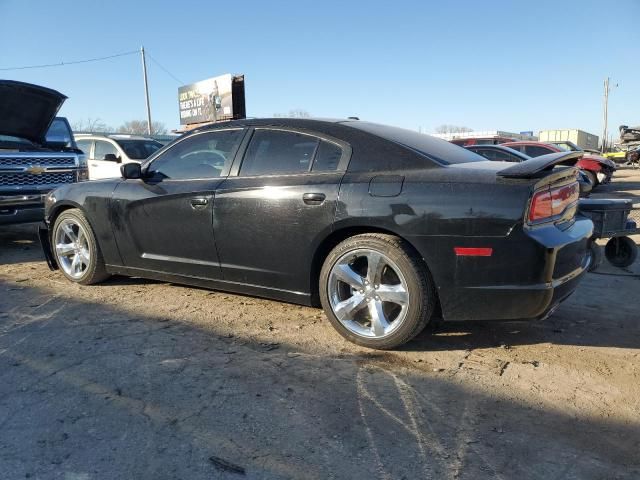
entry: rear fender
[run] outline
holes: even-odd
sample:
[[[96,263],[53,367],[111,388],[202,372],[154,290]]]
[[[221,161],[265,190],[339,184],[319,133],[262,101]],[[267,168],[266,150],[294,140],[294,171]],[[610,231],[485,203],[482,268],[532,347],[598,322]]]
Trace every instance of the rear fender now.
[[[581,169],[590,171],[594,172],[598,172],[602,171],[603,165],[599,162],[595,160],[583,158],[577,162],[576,167]]]

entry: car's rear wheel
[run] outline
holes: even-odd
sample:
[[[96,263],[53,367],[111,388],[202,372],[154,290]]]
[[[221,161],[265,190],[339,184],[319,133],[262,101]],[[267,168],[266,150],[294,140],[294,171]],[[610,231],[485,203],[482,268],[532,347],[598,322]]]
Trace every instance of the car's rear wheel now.
[[[52,249],[59,267],[66,277],[73,282],[85,285],[97,283],[106,279],[109,275],[106,271],[103,258],[93,230],[81,210],[77,209],[70,209],[61,213],[57,218],[54,224],[52,239]]]
[[[597,176],[594,172],[587,170],[583,170],[585,174],[589,179],[594,189],[597,185],[598,187],[599,182]]]
[[[319,290],[321,302],[328,318],[339,333],[354,343],[375,349],[392,349],[407,342],[423,330],[432,316],[436,302],[434,284],[423,260],[402,240],[394,236],[383,234],[364,234],[351,237],[337,245],[328,255],[321,270]]]

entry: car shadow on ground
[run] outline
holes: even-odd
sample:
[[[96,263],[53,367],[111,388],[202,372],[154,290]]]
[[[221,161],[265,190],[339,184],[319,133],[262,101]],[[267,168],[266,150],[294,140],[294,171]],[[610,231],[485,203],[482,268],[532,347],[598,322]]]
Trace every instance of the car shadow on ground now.
[[[377,357],[357,354],[324,355],[282,342],[277,348],[252,338],[220,333],[215,325],[200,325],[196,313],[183,312],[174,318],[134,314],[121,307],[72,299],[59,290],[0,280],[0,463],[4,478],[187,478],[191,479],[234,478],[243,471],[247,478],[525,478],[637,478],[640,473],[637,451],[640,446],[639,425],[583,416],[570,410],[559,411],[542,407],[543,401],[533,393],[529,402],[518,401],[497,391],[488,393],[437,374],[391,366]]]
[[[495,321],[447,322],[434,321],[425,331],[400,349],[404,351],[438,351],[504,347],[548,343],[562,345],[613,347],[639,349],[640,345],[640,323],[637,319],[638,309],[634,297],[630,297],[634,286],[640,287],[640,265],[637,261],[628,271],[604,265],[602,272],[587,274],[575,293],[548,319],[541,321],[509,322]],[[0,264],[27,262],[44,262],[38,239],[31,225],[22,225],[0,233]],[[140,286],[168,283],[147,279],[115,276],[100,284],[105,287]],[[19,273],[21,280],[28,278],[30,271]],[[251,298],[238,295],[238,299]],[[201,290],[205,290],[197,287],[186,287]]]

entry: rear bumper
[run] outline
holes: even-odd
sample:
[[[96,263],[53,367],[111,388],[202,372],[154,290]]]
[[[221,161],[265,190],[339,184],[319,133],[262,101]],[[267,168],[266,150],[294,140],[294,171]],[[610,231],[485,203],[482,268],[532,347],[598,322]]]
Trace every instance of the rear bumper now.
[[[437,251],[450,252],[430,262],[428,255],[424,255],[437,283],[444,320],[530,320],[544,318],[574,291],[590,265],[591,257],[588,253],[589,242],[593,231],[593,223],[585,217],[579,216],[570,228],[562,230],[553,225],[533,229],[517,228],[506,237],[459,237],[447,238]],[[482,257],[456,257],[452,249],[457,246],[466,247],[490,247],[494,250],[492,256]]]

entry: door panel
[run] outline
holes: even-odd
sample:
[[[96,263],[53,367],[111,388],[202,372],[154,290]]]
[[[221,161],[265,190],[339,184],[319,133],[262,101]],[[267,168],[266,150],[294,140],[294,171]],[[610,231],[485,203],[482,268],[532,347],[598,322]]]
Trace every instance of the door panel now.
[[[115,192],[112,202],[115,234],[124,265],[131,267],[206,278],[220,278],[220,268],[213,234],[212,217],[214,192],[221,179],[207,180],[167,180],[151,183],[140,180],[127,180],[120,183]]]
[[[220,278],[221,274],[215,243],[213,227],[214,192],[226,176],[245,131],[236,128],[197,133],[185,137],[159,155],[144,170],[144,179],[132,179],[121,182],[115,192],[112,202],[114,217],[114,229],[123,261],[125,266],[211,279]]]
[[[310,291],[310,270],[313,253],[320,240],[330,233],[334,217],[342,172],[263,177],[228,177],[217,190],[214,208],[214,227],[224,280],[306,293]]]

